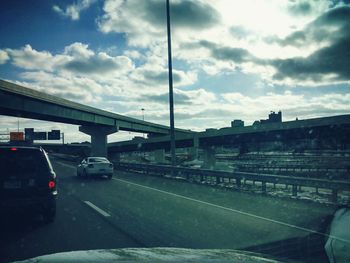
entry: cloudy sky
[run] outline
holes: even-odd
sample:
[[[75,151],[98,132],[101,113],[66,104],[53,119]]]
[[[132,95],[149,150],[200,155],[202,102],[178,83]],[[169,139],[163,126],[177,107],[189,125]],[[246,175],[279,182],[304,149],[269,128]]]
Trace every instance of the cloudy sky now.
[[[270,111],[282,110],[284,120],[301,119],[346,114],[350,113],[350,1],[260,0],[171,0],[175,106],[175,123],[177,127],[201,131],[207,128],[228,127],[232,119],[243,119],[248,126],[256,119],[266,118]],[[145,120],[168,125],[168,93],[165,0],[70,0],[14,1],[2,1],[0,13],[0,78],[84,104],[141,119],[144,107]],[[89,140],[88,136],[79,133],[76,126],[20,119],[20,127],[35,127],[39,130],[62,128],[68,141]],[[18,118],[0,117],[0,130],[13,129],[17,127]],[[122,140],[136,135],[122,132],[109,137],[109,141]]]

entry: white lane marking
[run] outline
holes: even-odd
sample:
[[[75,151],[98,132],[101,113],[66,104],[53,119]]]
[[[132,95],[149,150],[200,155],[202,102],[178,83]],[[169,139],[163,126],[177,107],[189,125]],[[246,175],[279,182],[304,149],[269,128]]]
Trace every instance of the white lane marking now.
[[[214,207],[219,208],[236,213],[248,216],[266,221],[297,229],[311,233],[322,235],[331,238],[336,239],[350,244],[350,240],[345,239],[334,236],[319,232],[314,230],[301,227],[280,221],[260,216],[249,213],[234,209],[222,206],[207,202],[195,199],[177,194],[150,187],[138,184],[125,180],[120,179],[112,178],[114,180],[119,181],[140,187],[147,189],[152,190],[184,199]],[[73,167],[75,166],[66,164],[59,162],[61,164],[71,168],[75,168]]]
[[[229,211],[236,213],[254,218],[263,220],[268,222],[277,224],[304,231],[315,234],[323,235],[324,236],[333,238],[350,244],[350,240],[345,239],[330,235],[323,233],[310,229],[298,226],[284,222],[264,217],[245,212],[238,210],[211,203],[192,198],[166,191],[138,184],[125,180],[120,179],[112,178],[114,180],[133,185],[150,190],[156,191],[165,194],[173,196],[187,200],[195,202],[214,207]]]
[[[85,203],[99,213],[105,217],[110,217],[111,215],[106,212],[98,207],[92,203],[88,201],[84,201],[84,203]]]

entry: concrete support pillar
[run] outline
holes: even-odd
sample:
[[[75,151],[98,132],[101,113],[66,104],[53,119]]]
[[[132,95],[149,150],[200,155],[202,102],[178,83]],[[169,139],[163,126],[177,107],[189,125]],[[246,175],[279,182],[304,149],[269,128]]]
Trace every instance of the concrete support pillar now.
[[[79,131],[80,131],[91,136],[91,156],[96,156],[107,157],[107,135],[114,133],[118,131],[118,127],[111,127],[95,125],[93,126],[79,126]]]
[[[154,153],[154,159],[156,163],[164,163],[165,161],[165,150],[163,149],[157,149],[159,150],[155,150]]]
[[[190,155],[192,160],[198,160],[199,156],[198,158],[199,141],[198,137],[196,136],[194,136],[193,141],[193,145],[190,149],[189,147],[189,155]]]
[[[215,166],[216,161],[215,156],[215,148],[213,147],[206,147],[208,148],[204,148],[204,157],[203,168],[208,169],[213,169]]]

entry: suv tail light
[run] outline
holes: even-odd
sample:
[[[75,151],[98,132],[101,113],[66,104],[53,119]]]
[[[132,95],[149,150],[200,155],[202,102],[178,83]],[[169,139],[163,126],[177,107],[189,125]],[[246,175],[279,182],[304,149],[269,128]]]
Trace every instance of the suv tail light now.
[[[48,185],[49,189],[54,189],[56,185],[55,181],[49,181]]]
[[[51,178],[48,183],[48,187],[50,190],[54,190],[56,187],[56,179],[55,181],[56,177],[56,173],[52,171],[50,172]]]
[[[92,164],[88,164],[89,169],[90,168],[93,168],[95,166]]]

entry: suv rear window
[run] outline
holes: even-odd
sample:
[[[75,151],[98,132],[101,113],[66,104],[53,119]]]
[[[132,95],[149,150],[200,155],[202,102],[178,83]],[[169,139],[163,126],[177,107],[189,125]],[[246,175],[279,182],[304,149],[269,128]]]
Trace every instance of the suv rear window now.
[[[37,176],[46,176],[50,169],[47,161],[43,152],[39,149],[21,148],[17,148],[13,147],[11,148],[0,148],[0,167],[2,171],[1,176],[3,178],[7,178],[13,176],[21,178]]]
[[[88,162],[90,163],[91,162],[105,162],[109,161],[105,158],[98,157],[100,158],[88,158]]]

